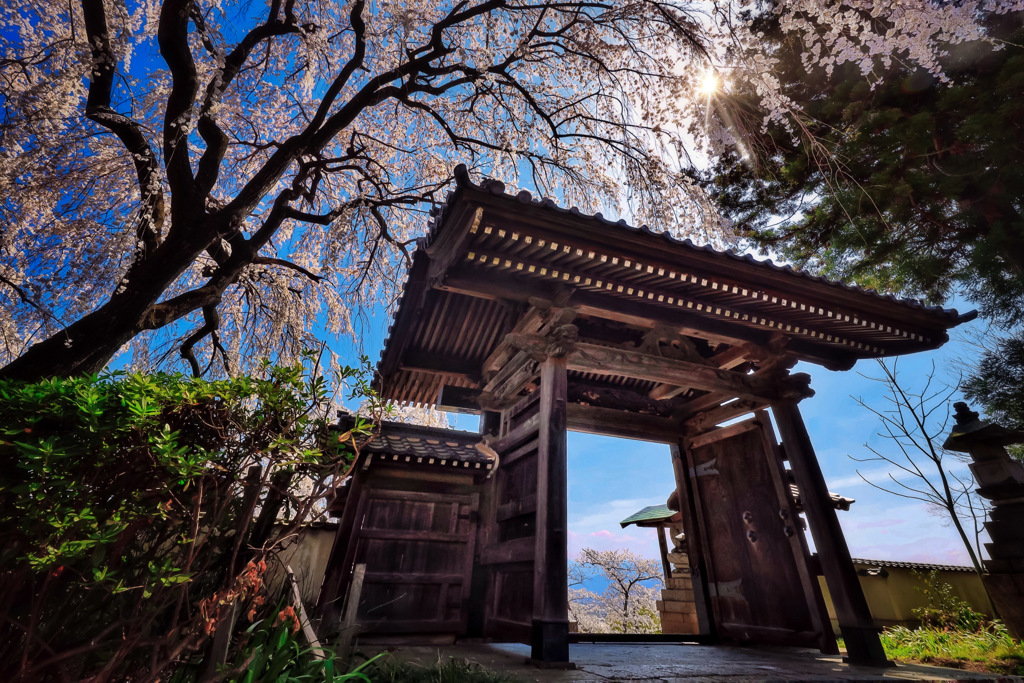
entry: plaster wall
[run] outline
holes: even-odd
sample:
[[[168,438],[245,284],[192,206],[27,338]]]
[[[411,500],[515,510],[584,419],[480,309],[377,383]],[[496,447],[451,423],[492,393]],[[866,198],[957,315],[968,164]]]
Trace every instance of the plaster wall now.
[[[923,585],[918,574],[927,572],[927,568],[921,568],[916,575],[913,567],[898,567],[854,561],[855,568],[873,619],[879,627],[902,626],[912,628],[920,625],[912,610],[925,605],[925,599],[920,589]],[[989,616],[993,616],[993,609],[980,578],[973,571],[937,569],[938,580],[952,586],[954,594],[967,602],[974,610]],[[823,577],[818,576],[834,631],[839,635],[838,624],[833,604]]]

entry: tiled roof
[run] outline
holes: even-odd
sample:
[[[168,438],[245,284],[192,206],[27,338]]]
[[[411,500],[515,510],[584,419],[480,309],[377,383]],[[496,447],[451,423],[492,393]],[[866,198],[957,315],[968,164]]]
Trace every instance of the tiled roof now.
[[[621,527],[624,528],[634,523],[664,521],[669,519],[677,513],[672,510],[666,505],[655,505],[646,507],[628,517],[620,522]]]
[[[855,565],[864,565],[868,567],[879,567],[902,568],[921,571],[929,571],[933,570],[940,571],[971,572],[975,572],[975,568],[967,566],[949,565],[899,561],[862,559],[853,558],[852,561]]]
[[[468,391],[481,388],[474,372],[515,324],[511,313],[535,291],[540,299],[553,287],[571,290],[576,302],[602,302],[625,309],[634,304],[637,316],[666,325],[685,324],[728,344],[750,341],[765,347],[775,334],[784,334],[790,355],[834,369],[849,369],[858,359],[896,355],[938,347],[948,339],[948,329],[973,317],[948,310],[829,280],[774,263],[705,246],[661,232],[560,207],[550,199],[536,199],[528,192],[506,194],[504,184],[491,180],[473,183],[464,167],[456,168],[457,188],[433,215],[428,235],[420,240],[378,366],[377,387],[386,398],[416,405],[435,405],[442,386]],[[480,296],[469,296],[444,283],[452,270],[463,287],[498,287]],[[652,387],[636,387],[641,394]]]
[[[482,439],[479,433],[392,422],[382,422],[372,440],[360,448],[363,453],[375,455],[377,461],[391,460],[401,462],[411,462],[433,464],[453,462],[466,463],[490,463],[490,459],[475,447]]]
[[[379,435],[364,448],[366,452],[404,456],[409,456],[477,462],[487,461],[472,444],[462,443],[447,436],[442,436],[438,438],[427,438],[416,436],[395,435],[385,432]],[[478,435],[475,442],[479,442]]]
[[[459,164],[453,171],[459,187],[469,187],[502,197],[516,200],[523,204],[531,204],[541,206],[556,212],[592,221],[596,224],[615,227],[629,233],[640,233],[662,239],[668,243],[733,261],[745,262],[760,268],[765,268],[801,277],[814,282],[845,290],[873,296],[887,301],[894,302],[919,310],[925,310],[946,316],[952,320],[962,317],[956,309],[948,309],[938,306],[927,306],[915,299],[897,297],[887,294],[882,294],[873,289],[856,286],[814,275],[787,265],[779,265],[769,259],[759,260],[748,254],[741,255],[729,250],[720,250],[708,245],[697,245],[689,239],[680,239],[665,231],[652,230],[648,225],[632,226],[622,219],[614,221],[605,218],[601,213],[587,214],[574,207],[567,208],[561,207],[552,199],[546,197],[534,198],[528,190],[521,190],[514,195],[505,192],[506,187],[503,182],[492,179],[484,179],[478,184],[473,182],[465,165]],[[435,213],[427,235],[421,242],[425,248],[433,241],[438,226],[442,223],[446,205],[442,205]],[[965,315],[973,318],[973,311]]]

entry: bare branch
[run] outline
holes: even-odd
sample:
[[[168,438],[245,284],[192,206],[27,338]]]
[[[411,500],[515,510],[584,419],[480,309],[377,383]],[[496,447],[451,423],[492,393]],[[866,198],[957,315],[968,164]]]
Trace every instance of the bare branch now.
[[[887,455],[867,446],[875,458],[852,458],[859,461],[870,460],[884,461],[912,479],[917,485],[907,484],[888,471],[887,476],[893,487],[884,487],[871,481],[858,470],[858,475],[872,487],[903,498],[920,501],[943,511],[956,530],[977,572],[981,573],[979,533],[984,514],[975,492],[943,463],[944,452],[934,439],[941,437],[948,419],[948,401],[955,393],[958,387],[944,387],[932,391],[935,371],[934,362],[921,391],[913,392],[900,382],[895,361],[891,367],[879,361],[884,377],[867,377],[885,385],[888,393],[884,398],[893,408],[883,411],[873,408],[860,398],[854,400],[881,419],[885,433],[881,435],[895,445],[900,454],[899,458]],[[943,406],[947,413],[940,426],[932,426],[931,417]],[[973,523],[973,538],[968,536],[961,519],[961,515],[968,515]],[[920,465],[929,462],[928,472]],[[951,479],[957,483],[957,488],[950,484]]]
[[[252,264],[255,265],[263,264],[268,265],[275,265],[290,269],[300,273],[314,282],[319,283],[325,279],[321,276],[317,275],[306,269],[298,265],[283,259],[268,257],[260,257],[253,258]]]
[[[180,348],[180,356],[189,363],[194,377],[201,377],[203,373],[201,372],[199,364],[194,355],[193,346],[207,336],[215,334],[220,324],[219,316],[215,305],[208,305],[203,307],[204,325],[197,330],[184,341]]]

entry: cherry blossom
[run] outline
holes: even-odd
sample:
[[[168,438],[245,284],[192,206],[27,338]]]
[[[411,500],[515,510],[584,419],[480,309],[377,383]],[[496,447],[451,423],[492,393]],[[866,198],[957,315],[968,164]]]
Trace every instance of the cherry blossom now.
[[[319,337],[354,333],[360,310],[393,300],[416,239],[425,233],[429,209],[443,202],[456,164],[574,205],[721,245],[732,236],[684,175],[694,158],[693,132],[703,124],[697,88],[708,70],[743,68],[758,74],[761,98],[771,118],[793,117],[795,107],[778,94],[769,54],[729,64],[730,47],[757,42],[741,11],[777,11],[785,28],[804,36],[808,64],[858,63],[867,71],[875,59],[911,60],[937,72],[944,45],[981,36],[978,12],[1019,10],[1024,1],[967,0],[957,3],[791,0],[769,7],[754,3],[464,0],[460,2],[268,0],[265,5],[231,0],[10,0],[0,6],[0,102],[0,222],[0,353],[4,376],[29,378],[97,371],[126,348],[135,367],[170,367],[231,375],[262,356],[288,360]],[[712,129],[710,144],[737,143],[727,130]]]

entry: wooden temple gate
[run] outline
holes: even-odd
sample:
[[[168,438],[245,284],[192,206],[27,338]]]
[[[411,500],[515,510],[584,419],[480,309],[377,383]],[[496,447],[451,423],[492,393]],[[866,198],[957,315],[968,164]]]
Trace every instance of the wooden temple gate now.
[[[492,475],[476,481],[480,509],[471,540],[472,565],[459,583],[464,606],[452,635],[530,643],[535,660],[568,662],[566,455],[566,429],[670,443],[702,634],[744,641],[836,649],[816,579],[820,569],[828,583],[851,662],[882,663],[885,659],[797,403],[812,395],[808,375],[789,371],[800,360],[847,370],[858,360],[935,348],[948,339],[946,330],[971,316],[883,296],[624,225],[558,208],[550,201],[507,195],[499,182],[474,185],[460,167],[457,187],[419,248],[379,366],[378,388],[385,399],[481,414],[480,450],[491,455]],[[322,614],[333,615],[359,549],[359,530],[368,520],[349,500],[320,601]],[[818,554],[810,557],[785,476],[786,462],[793,473]],[[421,492],[444,491],[421,480]],[[752,418],[724,427],[718,426],[748,414]],[[769,411],[783,443],[777,445]]]

